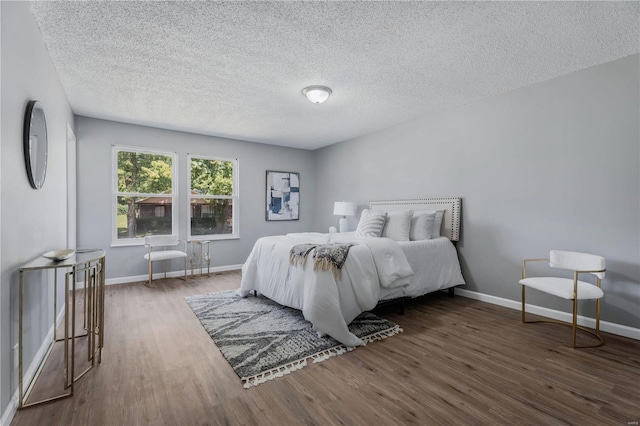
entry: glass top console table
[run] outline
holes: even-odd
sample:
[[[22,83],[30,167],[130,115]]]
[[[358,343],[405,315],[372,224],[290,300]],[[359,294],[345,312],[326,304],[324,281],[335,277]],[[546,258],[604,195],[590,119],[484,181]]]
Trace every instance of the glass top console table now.
[[[79,248],[67,259],[56,261],[41,256],[19,268],[19,389],[18,408],[20,409],[72,396],[74,391],[74,383],[95,366],[95,361],[101,362],[102,349],[104,345],[104,306],[105,272],[105,251],[101,249],[85,249]],[[23,340],[23,316],[25,272],[38,270],[54,270],[54,314],[53,318],[54,336],[48,351],[31,381],[27,385],[27,389],[24,393]],[[30,394],[56,342],[62,342],[64,346],[64,393],[49,398],[27,403]],[[65,270],[64,323],[64,337],[58,339],[56,330],[58,269]],[[75,340],[81,337],[87,337],[87,369],[75,376]],[[84,299],[83,328],[86,333],[76,335],[76,302],[77,284],[82,278]]]
[[[203,240],[190,240],[191,247],[190,264],[191,262],[192,279],[195,275],[193,270],[198,266],[200,271],[200,276],[204,275],[204,268],[206,264],[207,273],[206,276],[210,276],[210,266],[211,262],[210,245],[211,241]]]

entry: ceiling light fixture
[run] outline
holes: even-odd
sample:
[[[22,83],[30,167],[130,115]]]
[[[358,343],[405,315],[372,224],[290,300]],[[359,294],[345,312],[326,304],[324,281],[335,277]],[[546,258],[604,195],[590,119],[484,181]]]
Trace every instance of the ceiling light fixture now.
[[[317,85],[312,85],[314,86],[310,86],[303,88],[302,93],[312,102],[318,104],[325,102],[332,93],[332,91],[329,87]]]

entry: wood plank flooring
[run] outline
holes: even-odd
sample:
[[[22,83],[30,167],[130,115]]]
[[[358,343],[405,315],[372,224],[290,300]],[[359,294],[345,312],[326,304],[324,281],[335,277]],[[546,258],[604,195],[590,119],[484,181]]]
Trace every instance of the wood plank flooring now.
[[[450,298],[444,292],[411,301],[402,317],[391,306],[376,313],[401,325],[405,332],[386,340],[373,342],[363,347],[251,389],[245,389],[184,300],[186,296],[239,287],[240,271],[235,271],[182,281],[173,279],[155,281],[152,289],[139,283],[106,287],[106,329],[103,362],[77,383],[74,397],[17,412],[11,425],[277,425],[300,424],[318,425],[475,424],[514,424],[637,425],[640,418],[640,342],[604,333],[606,346],[592,349],[571,349],[570,328],[543,324],[520,324],[520,312],[461,297]],[[42,372],[43,387],[60,383],[59,370]]]

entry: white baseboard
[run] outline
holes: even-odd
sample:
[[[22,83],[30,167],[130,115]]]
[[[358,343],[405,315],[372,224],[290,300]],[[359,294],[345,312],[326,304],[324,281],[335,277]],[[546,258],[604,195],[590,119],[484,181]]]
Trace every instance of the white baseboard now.
[[[521,310],[521,302],[485,294],[464,289],[456,288],[454,293],[457,295],[517,310]],[[606,332],[638,340],[640,340],[640,329],[600,320],[600,330]],[[572,322],[572,314],[534,305],[526,304],[526,312],[570,323]],[[589,328],[595,329],[595,319],[578,315],[577,319],[578,325]]]
[[[41,363],[46,355],[54,335],[54,327],[52,326],[43,341],[34,358],[23,375],[23,383],[25,386],[24,391],[28,388],[28,384],[32,381]],[[8,426],[13,419],[17,410],[19,396],[18,394],[19,390],[16,382],[16,389],[13,396],[9,402],[0,419],[0,426]],[[56,317],[56,327],[60,324],[63,318],[64,312],[64,303]],[[13,371],[17,369],[18,366],[14,366],[12,370],[12,377],[13,375]]]
[[[0,420],[0,426],[9,426],[15,415],[17,408],[17,404],[18,396],[16,391],[14,395],[9,402]]]
[[[113,278],[106,279],[105,285],[123,284],[135,282],[148,281],[148,274],[144,275],[143,275]],[[209,272],[215,273],[242,269],[243,264],[238,264],[236,265],[230,265],[211,267]],[[175,271],[167,272],[167,277],[184,277],[184,270],[181,271]],[[164,278],[164,273],[153,273],[153,280]],[[188,272],[187,276],[191,277],[191,268],[186,271]],[[83,285],[83,282],[78,282],[75,288],[79,288],[78,285]],[[199,269],[195,269],[194,272],[198,274]],[[206,273],[206,268],[204,268],[204,272]]]

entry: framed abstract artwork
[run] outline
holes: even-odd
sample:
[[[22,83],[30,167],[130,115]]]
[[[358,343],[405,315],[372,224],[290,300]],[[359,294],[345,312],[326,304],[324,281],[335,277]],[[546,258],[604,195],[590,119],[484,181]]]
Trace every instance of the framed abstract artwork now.
[[[300,193],[300,174],[297,172],[272,171],[266,170],[266,221],[299,220]]]

